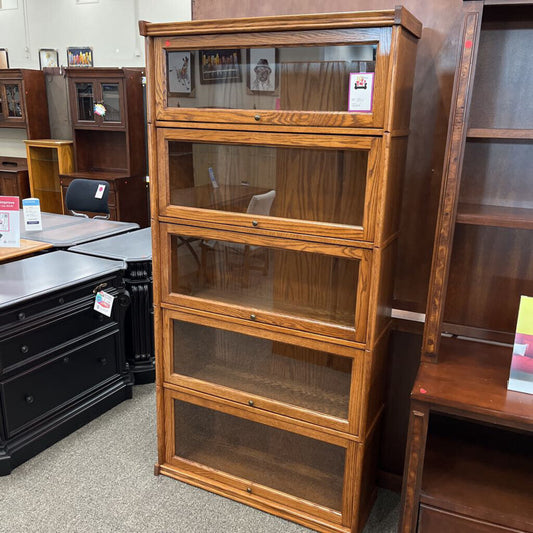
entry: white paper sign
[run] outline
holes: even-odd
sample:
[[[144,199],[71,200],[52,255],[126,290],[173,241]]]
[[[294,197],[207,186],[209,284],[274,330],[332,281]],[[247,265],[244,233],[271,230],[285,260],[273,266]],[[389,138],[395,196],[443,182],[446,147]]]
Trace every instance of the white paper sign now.
[[[39,199],[35,198],[28,198],[22,200],[24,219],[25,231],[42,231],[42,223],[41,214],[40,203]]]
[[[115,297],[104,291],[100,291],[96,294],[94,306],[94,310],[108,317],[112,316],[111,315],[114,299]]]
[[[20,247],[20,231],[19,196],[0,196],[0,247]]]
[[[372,113],[373,97],[374,73],[359,72],[357,73],[350,73],[350,79],[348,109],[349,112]]]
[[[100,199],[102,198],[105,190],[105,184],[98,184],[98,186],[95,194],[95,198]]]

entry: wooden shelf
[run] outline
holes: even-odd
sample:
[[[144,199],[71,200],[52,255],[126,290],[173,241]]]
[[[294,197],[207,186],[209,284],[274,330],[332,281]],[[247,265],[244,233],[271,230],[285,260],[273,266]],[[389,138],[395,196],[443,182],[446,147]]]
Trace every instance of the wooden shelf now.
[[[259,484],[337,511],[341,509],[344,466],[346,450],[341,447],[283,430],[202,407],[176,401],[176,456],[237,477],[245,481]],[[200,425],[190,417],[198,418],[203,421]]]
[[[531,484],[533,461],[531,453],[533,437],[528,435],[495,430],[491,428],[449,418],[437,419],[431,421],[426,450],[420,500],[424,503],[454,513],[508,527],[514,527],[521,530],[533,531],[533,507],[531,503],[531,491],[526,490]]]
[[[505,207],[490,205],[460,203],[458,207],[458,211],[456,219],[457,223],[474,225],[503,227],[517,229],[533,229],[533,208],[525,208]]]
[[[514,139],[533,140],[533,129],[507,129],[485,128],[467,128],[467,138],[472,139]]]
[[[421,363],[411,396],[414,399],[440,406],[439,410],[452,409],[471,418],[487,419],[493,422],[522,429],[531,430],[533,406],[533,395],[506,390],[512,354],[512,347],[445,337],[442,338],[438,364],[428,363]]]

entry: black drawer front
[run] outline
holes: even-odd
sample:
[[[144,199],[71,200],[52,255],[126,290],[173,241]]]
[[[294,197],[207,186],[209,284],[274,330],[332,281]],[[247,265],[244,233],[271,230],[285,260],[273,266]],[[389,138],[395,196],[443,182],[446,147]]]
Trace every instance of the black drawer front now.
[[[66,289],[58,291],[32,299],[27,302],[12,306],[6,311],[0,313],[0,332],[4,329],[4,324],[6,329],[14,327],[18,324],[24,323],[27,319],[38,318],[56,310],[58,311],[73,305],[79,300],[92,298],[94,304],[94,295],[93,290],[104,283],[105,285],[104,289],[114,295],[117,295],[117,290],[123,286],[122,277],[119,275],[112,275],[93,280],[81,285],[77,285],[71,289]]]
[[[83,308],[74,310],[65,317],[65,313],[55,315],[48,321],[43,321],[34,328],[26,329],[19,334],[0,342],[0,373],[6,373],[19,367],[26,362],[37,357],[38,355],[79,337],[90,333],[95,329],[115,323],[112,318],[109,318],[93,309],[92,304],[86,303]]]
[[[11,380],[7,380],[2,386],[6,431],[8,439],[20,428],[55,409],[95,386],[120,372],[118,360],[119,346],[119,333],[116,331],[71,351]]]

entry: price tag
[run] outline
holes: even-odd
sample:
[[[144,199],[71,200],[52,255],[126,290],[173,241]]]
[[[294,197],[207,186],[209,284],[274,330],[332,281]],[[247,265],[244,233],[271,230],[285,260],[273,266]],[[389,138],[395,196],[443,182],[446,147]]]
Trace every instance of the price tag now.
[[[104,291],[100,291],[96,294],[94,306],[94,310],[108,317],[112,316],[111,315],[113,304],[115,297]]]
[[[19,203],[19,197],[4,196],[0,196],[0,247],[20,247],[20,226]]]
[[[350,73],[350,79],[348,108],[348,112],[372,113],[373,98],[374,73],[358,72],[356,73]]]
[[[100,199],[102,198],[105,190],[105,185],[103,184],[98,184],[98,186],[95,194],[95,198]]]
[[[35,198],[28,198],[22,200],[24,219],[25,231],[42,231],[42,225],[40,203],[39,199]]]

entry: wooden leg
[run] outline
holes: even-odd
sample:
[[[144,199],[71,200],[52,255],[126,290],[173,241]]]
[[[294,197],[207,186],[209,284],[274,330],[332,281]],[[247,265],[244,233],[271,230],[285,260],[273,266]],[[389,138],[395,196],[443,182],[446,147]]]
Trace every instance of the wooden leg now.
[[[399,529],[399,533],[415,533],[417,526],[418,508],[427,435],[429,413],[429,409],[427,405],[412,401],[408,433],[402,492],[401,505],[402,514]]]

